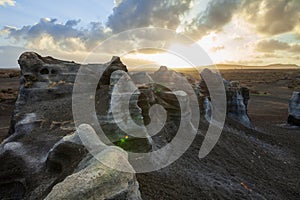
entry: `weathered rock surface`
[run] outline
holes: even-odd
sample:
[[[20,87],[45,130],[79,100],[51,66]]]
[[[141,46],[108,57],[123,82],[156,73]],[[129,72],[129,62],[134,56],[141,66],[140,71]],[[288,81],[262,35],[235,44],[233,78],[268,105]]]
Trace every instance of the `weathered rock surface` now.
[[[137,194],[138,188],[133,174],[129,174],[123,175],[100,164],[92,159],[90,155],[83,145],[78,142],[78,138],[74,140],[69,138],[75,131],[72,112],[72,95],[74,80],[81,65],[71,62],[62,61],[49,57],[42,57],[36,53],[28,52],[21,55],[19,61],[21,69],[21,84],[18,98],[16,104],[16,108],[13,115],[10,131],[10,135],[0,146],[0,199],[43,199],[52,191],[48,199],[73,199],[67,191],[77,191],[79,183],[75,185],[73,177],[79,177],[92,184],[88,184],[77,192],[83,194],[90,193],[89,198],[107,198],[126,193],[126,195],[121,195],[122,199],[127,199],[128,196]],[[109,84],[110,76],[114,71],[119,70],[127,71],[126,66],[122,64],[118,58],[114,58],[110,63],[96,65],[96,67],[106,69],[102,81],[103,89],[98,89],[106,103],[102,104],[102,107],[109,104],[108,91]],[[55,188],[62,188],[54,186],[63,181],[66,183],[64,188],[65,194],[57,194]],[[103,182],[100,174],[97,178],[98,181],[94,182],[90,175],[95,175],[100,168],[102,173],[107,175]],[[82,164],[83,160],[88,158],[90,160],[84,169],[79,169]],[[109,158],[112,154],[103,154]],[[120,161],[114,160],[112,161],[117,163]],[[93,190],[98,190],[94,194]]]
[[[248,127],[252,127],[252,125],[249,117],[247,113],[247,107],[249,99],[249,91],[247,88],[241,87],[240,86],[238,82],[226,82],[225,87],[226,87],[227,105],[227,110],[228,116],[240,122],[244,125]]]
[[[247,113],[247,107],[249,99],[250,99],[249,90],[248,88],[242,87],[240,86],[239,82],[233,81],[228,81],[224,79],[223,81],[224,83],[227,100],[227,116],[239,122],[247,127],[252,127],[251,121]],[[206,120],[210,121],[211,110],[210,95],[209,90],[204,80],[203,80],[199,82],[200,96],[202,104],[201,106],[205,116]],[[219,76],[218,75],[208,69],[204,69],[204,70],[201,74],[202,77],[205,74],[206,77],[210,77],[213,80],[215,76]],[[221,89],[217,86],[209,89],[212,90],[217,91]]]
[[[124,173],[111,169],[99,162],[98,158],[109,160],[112,165],[131,166],[127,161],[127,154],[122,149],[101,144],[99,149],[95,149],[92,156],[82,144],[74,128],[71,103],[72,88],[76,72],[80,66],[75,63],[56,60],[49,57],[45,58],[33,53],[26,53],[21,56],[20,63],[24,72],[22,78],[22,86],[13,119],[11,134],[0,146],[0,199],[127,199],[141,199],[140,191],[144,199],[276,199],[284,199],[288,198],[297,199],[299,195],[296,177],[298,173],[299,163],[293,155],[281,146],[274,145],[274,139],[241,125],[247,121],[242,117],[247,117],[247,105],[249,98],[248,90],[239,86],[236,82],[230,82],[224,81],[228,100],[228,116],[238,121],[232,129],[225,129],[221,139],[208,157],[202,160],[198,159],[200,145],[204,138],[202,134],[197,134],[193,143],[185,154],[170,166],[154,172],[137,175],[137,181],[134,173]],[[158,124],[160,129],[159,122],[164,122],[162,118],[151,118],[159,109],[149,109],[159,103],[166,111],[166,120],[162,128],[152,139],[153,145],[151,150],[164,146],[172,140],[176,134],[180,125],[185,126],[187,132],[197,129],[192,122],[194,117],[191,113],[191,109],[195,108],[194,102],[189,100],[189,93],[182,91],[175,83],[176,79],[183,80],[180,74],[163,67],[154,75],[143,73],[133,74],[129,76],[123,72],[114,72],[118,70],[127,71],[119,59],[114,59],[109,63],[97,67],[110,67],[96,92],[96,109],[101,126],[106,134],[118,145],[126,150],[139,151],[149,151],[149,140],[138,141],[132,136],[122,147],[118,141],[126,138],[125,132],[121,133],[113,118],[112,109],[112,104],[124,104],[122,97],[130,98],[128,105],[133,121],[138,125]],[[191,88],[199,91],[200,108],[206,108],[206,116],[209,122],[211,109],[209,92],[203,81],[200,88]],[[112,96],[117,83],[124,74],[129,83],[130,88],[138,87],[139,91],[130,96],[128,92],[119,87],[117,95]],[[126,115],[121,112],[115,112],[116,116],[123,121]],[[279,171],[286,172],[286,177],[275,175]],[[52,69],[58,70],[59,79],[52,73]],[[162,84],[169,82],[173,92]],[[150,129],[141,131],[146,134]],[[47,68],[43,71],[38,66]],[[131,126],[128,120],[125,125]],[[283,144],[281,139],[277,144]],[[206,128],[200,127],[202,132]],[[182,117],[184,122],[179,122]],[[89,133],[88,127],[85,134]],[[234,129],[239,126],[239,130]]]
[[[294,92],[290,100],[289,105],[289,109],[288,124],[293,125],[300,126],[300,93],[298,92]]]
[[[83,158],[81,162],[76,167],[72,174],[68,176],[61,182],[55,185],[45,199],[49,200],[64,199],[116,199],[114,198],[123,199],[141,199],[139,190],[138,189],[138,184],[133,173],[127,173],[118,171],[111,167],[119,165],[130,166],[126,152],[116,147],[102,146],[98,146],[99,150],[95,149],[96,155],[94,156],[89,154]],[[78,145],[82,146],[81,141],[77,133],[65,137],[54,146],[50,153],[55,155],[52,162],[54,161],[66,164],[71,156],[66,156],[66,154],[72,154],[79,153],[75,150],[81,148],[65,149],[59,148],[62,146]],[[109,161],[111,165],[110,167],[106,166],[99,161],[98,158]],[[84,125],[83,131],[93,131],[89,125]],[[80,133],[84,135],[89,133]],[[67,161],[63,161],[62,159],[67,159]],[[48,161],[50,156],[49,154]]]
[[[106,70],[104,71],[99,83],[101,85],[110,85],[110,81],[111,75],[114,71],[120,70],[123,71],[128,72],[127,68],[121,61],[119,57],[113,57],[110,64],[110,67],[106,68]]]
[[[190,97],[194,92],[192,87],[185,87],[190,85],[190,84],[184,75],[179,73],[164,66],[152,74],[144,72],[131,75],[132,79],[139,89],[140,94],[138,104],[142,109],[144,123],[147,127],[148,133],[152,136],[154,148],[160,148],[169,143],[177,133],[179,129],[184,130],[187,132],[197,132],[198,124],[193,121],[191,109],[198,99],[194,98]],[[160,109],[157,105],[161,106]],[[192,98],[195,101],[191,101]]]
[[[144,124],[144,119],[142,114],[142,110],[138,104],[140,93],[138,89],[129,76],[126,72],[118,70],[112,73],[110,78],[109,95],[110,101],[108,109],[104,115],[99,115],[101,126],[103,130],[107,135],[112,142],[122,147],[127,150],[136,151],[141,151],[146,152],[152,150],[151,139]],[[118,134],[111,134],[116,133]]]

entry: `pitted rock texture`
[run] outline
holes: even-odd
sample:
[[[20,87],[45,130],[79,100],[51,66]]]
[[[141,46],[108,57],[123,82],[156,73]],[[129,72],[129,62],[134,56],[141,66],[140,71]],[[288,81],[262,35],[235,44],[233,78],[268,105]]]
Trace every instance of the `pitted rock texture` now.
[[[87,154],[77,166],[68,165],[68,162],[77,154],[81,155],[83,146],[77,132],[73,134],[65,137],[56,144],[50,151],[47,160],[48,162],[47,169],[53,169],[57,170],[57,165],[70,167],[74,169],[71,175],[69,175],[61,182],[55,185],[45,199],[47,200],[66,199],[72,199],[76,200],[87,199],[128,199],[137,200],[141,199],[138,184],[135,177],[135,174],[122,172],[109,167],[101,163],[98,159],[109,160],[111,165],[122,165],[129,166],[127,153],[119,148],[116,147],[102,146],[97,145],[99,150],[95,149],[96,155],[94,156]],[[89,125],[84,125],[82,130],[78,131],[85,131],[81,134],[91,134],[86,132],[87,131],[94,132]]]
[[[78,71],[80,67],[88,67],[88,65],[82,65],[72,62],[58,60],[51,57],[44,57],[32,52],[28,52],[21,55],[19,59],[19,63],[21,68],[21,84],[15,110],[13,114],[9,137],[4,140],[0,147],[0,199],[43,199],[51,192],[53,195],[48,196],[48,199],[58,199],[54,197],[65,199],[70,197],[65,193],[66,196],[56,196],[55,191],[56,185],[63,181],[71,180],[66,177],[76,177],[75,172],[83,173],[79,176],[88,181],[88,177],[83,177],[88,174],[95,174],[98,169],[99,163],[95,160],[86,166],[86,171],[79,171],[81,160],[92,157],[82,144],[75,140],[68,138],[76,131],[73,119],[72,110],[72,94],[74,82]],[[107,167],[102,166],[101,171],[108,174],[104,183],[100,181],[94,183],[88,187],[81,189],[90,191],[97,190],[96,194],[88,197],[91,198],[109,198],[116,195],[123,199],[127,199],[127,196],[133,196],[138,195],[138,185],[136,182],[134,174],[124,174],[115,172]],[[111,73],[117,70],[127,71],[126,66],[121,63],[120,59],[116,57],[110,63],[104,64],[98,64],[97,67],[106,69],[102,81],[103,89],[98,89],[106,103],[102,104],[102,107],[109,104],[108,92],[105,89],[109,83]],[[75,189],[76,185],[69,184],[65,186],[64,191],[71,191]],[[108,188],[111,184],[115,189]],[[114,173],[117,176],[109,176]],[[83,194],[88,191],[82,191]]]

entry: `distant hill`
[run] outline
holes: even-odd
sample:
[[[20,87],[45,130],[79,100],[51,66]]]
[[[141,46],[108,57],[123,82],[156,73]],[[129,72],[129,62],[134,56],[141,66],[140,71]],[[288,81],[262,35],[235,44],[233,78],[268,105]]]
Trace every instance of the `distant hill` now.
[[[217,67],[221,69],[300,69],[300,66],[299,66],[295,64],[278,64],[260,65],[256,66],[252,65],[247,65],[229,64],[216,64]]]

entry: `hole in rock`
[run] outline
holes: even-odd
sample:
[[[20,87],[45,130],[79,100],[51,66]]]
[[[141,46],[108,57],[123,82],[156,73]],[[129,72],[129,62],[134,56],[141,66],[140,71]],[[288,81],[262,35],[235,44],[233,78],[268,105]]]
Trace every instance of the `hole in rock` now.
[[[54,69],[52,69],[51,72],[52,75],[54,75],[58,74],[58,71]]]
[[[49,70],[47,68],[43,68],[40,72],[40,74],[44,75],[49,74]]]

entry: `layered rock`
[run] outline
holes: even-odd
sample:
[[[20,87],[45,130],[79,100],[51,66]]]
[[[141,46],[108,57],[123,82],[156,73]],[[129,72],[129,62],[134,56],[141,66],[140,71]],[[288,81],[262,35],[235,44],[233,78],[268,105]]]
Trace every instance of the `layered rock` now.
[[[144,124],[144,119],[142,114],[142,110],[138,104],[140,93],[138,89],[129,76],[126,72],[118,70],[112,73],[110,80],[109,94],[110,100],[109,106],[107,111],[105,115],[99,115],[100,120],[102,129],[113,143],[123,147],[127,150],[135,151],[146,152],[150,151],[152,147],[151,143],[151,139]]]
[[[289,109],[288,124],[293,125],[300,126],[300,93],[298,92],[293,92],[293,94],[289,102]]]
[[[250,97],[248,88],[242,87],[240,86],[239,82],[235,81],[228,81],[223,78],[223,83],[224,83],[227,101],[227,116],[235,120],[248,127],[252,127],[251,121],[247,113],[247,108]],[[207,121],[210,121],[211,115],[211,105],[210,94],[209,90],[219,92],[217,91],[223,89],[217,85],[216,86],[212,85],[211,88],[208,88],[203,78],[202,79],[199,84],[199,88],[201,107],[205,117]],[[213,72],[208,69],[204,69],[201,75],[212,80],[212,81],[217,78],[218,74]]]
[[[101,85],[110,85],[111,74],[116,71],[119,70],[123,71],[128,72],[126,65],[124,65],[121,61],[119,57],[113,57],[110,63],[110,66],[105,69],[99,83]]]
[[[196,106],[196,98],[191,98],[194,93],[193,89],[185,76],[173,70],[171,70],[164,66],[161,66],[159,70],[150,75],[144,72],[133,75],[133,81],[139,86],[139,90],[141,93],[139,100],[139,104],[143,111],[142,110],[145,125],[147,125],[148,134],[152,135],[154,148],[160,148],[169,143],[175,136],[180,128],[185,131],[191,133],[197,132],[197,125],[199,124],[194,123],[191,108],[195,104]],[[142,84],[142,80],[144,80],[145,84]]]
[[[240,86],[238,82],[225,82],[226,93],[227,101],[227,110],[228,116],[248,127],[252,127],[252,125],[249,117],[247,113],[247,107],[249,99],[249,91],[247,88],[241,87]]]
[[[78,71],[81,65],[71,62],[62,61],[49,57],[42,57],[36,53],[28,52],[21,55],[19,61],[21,69],[21,84],[15,110],[12,119],[10,131],[10,135],[0,146],[0,190],[0,199],[43,199],[48,195],[47,199],[68,198],[73,199],[73,195],[67,192],[76,191],[83,194],[90,193],[89,198],[112,198],[119,195],[121,199],[125,199],[131,196],[139,196],[134,174],[133,173],[125,174],[120,173],[102,165],[91,157],[91,156],[82,144],[76,139],[70,139],[68,135],[74,134],[75,130],[72,112],[72,94],[74,82]],[[128,71],[118,58],[114,58],[110,63],[94,65],[92,66],[105,69],[105,75],[101,81],[103,88],[96,91],[102,94],[102,98],[107,102],[102,104],[103,110],[107,110],[109,103],[108,85],[111,73],[117,70]],[[97,175],[99,169],[105,175],[103,180],[100,176],[94,181],[91,176]],[[85,187],[74,180],[80,178],[88,183]],[[56,185],[63,181],[64,187],[64,194],[58,194],[60,189],[62,189],[61,185]],[[113,154],[105,153],[101,156],[110,158]],[[118,159],[113,159],[112,163],[119,163]],[[88,65],[82,67],[90,68]],[[82,186],[80,191],[78,186]],[[85,162],[86,166],[82,167]]]
[[[35,53],[25,53],[20,58],[19,62],[22,70],[21,87],[12,121],[10,132],[11,136],[0,145],[0,162],[5,164],[0,165],[0,199],[107,199],[141,199],[134,173],[123,173],[103,165],[98,158],[109,160],[113,166],[121,165],[130,166],[127,159],[128,154],[118,147],[113,148],[103,144],[91,154],[82,143],[75,128],[72,112],[72,95],[74,82],[79,68],[84,66],[71,62],[62,61],[49,57],[42,57]],[[110,141],[126,150],[137,152],[148,152],[163,147],[174,138],[181,126],[186,133],[197,132],[198,126],[191,108],[196,110],[197,100],[190,98],[197,88],[187,88],[183,86],[191,86],[191,79],[186,82],[186,77],[163,66],[152,75],[145,73],[139,73],[128,76],[126,67],[118,57],[114,57],[110,63],[93,65],[90,69],[101,68],[104,72],[100,80],[96,91],[95,102],[97,116],[103,130]],[[247,112],[247,106],[249,98],[249,91],[235,82],[224,81],[226,88],[228,111],[228,116],[242,123],[247,126],[251,125]],[[211,116],[210,95],[205,83],[201,81],[199,95],[201,107],[205,108],[207,121]],[[84,134],[95,133],[92,127],[86,127]],[[215,74],[206,69],[205,73]],[[90,70],[89,65],[85,65],[86,70]]]

